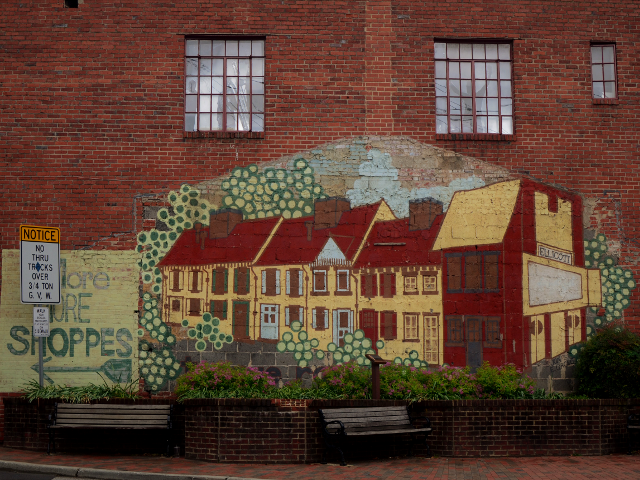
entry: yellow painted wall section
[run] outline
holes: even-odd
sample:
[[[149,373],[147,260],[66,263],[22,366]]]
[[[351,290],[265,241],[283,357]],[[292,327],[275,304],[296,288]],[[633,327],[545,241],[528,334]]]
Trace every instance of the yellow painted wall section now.
[[[562,310],[578,309],[589,306],[597,306],[601,304],[601,299],[597,302],[597,295],[593,294],[596,300],[592,300],[589,295],[589,288],[596,288],[596,279],[593,280],[594,287],[589,287],[587,280],[587,270],[583,268],[569,265],[560,262],[531,255],[524,253],[523,258],[523,315],[537,315]],[[575,300],[555,302],[543,305],[531,306],[530,301],[529,278],[529,263],[534,263],[556,269],[562,272],[567,272],[574,273],[581,276],[581,298]]]
[[[589,304],[593,306],[598,306],[602,305],[602,290],[601,273],[599,269],[588,269],[587,272],[589,302]]]
[[[569,339],[569,346],[582,341],[582,331],[581,324],[582,326],[581,310],[574,310],[567,313],[568,317]]]
[[[566,342],[565,341],[566,330],[565,323],[565,312],[557,312],[551,314],[551,351],[552,357],[559,355],[565,351]]]
[[[61,385],[81,386],[91,383],[99,384],[112,378],[128,381],[137,378],[138,353],[137,336],[138,316],[135,312],[138,308],[139,268],[136,263],[140,255],[131,251],[63,251],[61,253],[61,292],[62,304],[50,307],[51,335],[45,343],[46,348],[44,359],[45,384],[52,382]],[[0,392],[18,391],[30,380],[38,380],[38,372],[31,367],[38,364],[38,345],[32,336],[33,306],[20,304],[20,267],[19,250],[4,249],[2,253],[2,293],[0,309],[0,328],[3,340],[0,350]]]
[[[432,250],[475,245],[488,245],[502,242],[513,213],[520,187],[520,180],[503,182],[469,191],[458,191],[454,195]]]
[[[548,206],[549,200],[548,195],[540,192],[535,192],[535,220],[536,238],[537,242],[556,247],[569,252],[573,252],[572,223],[572,206],[570,202],[558,198],[558,209],[557,213],[551,213]]]
[[[545,358],[546,353],[545,348],[544,319],[544,315],[535,315],[529,318],[533,324],[530,330],[531,352],[531,363],[533,364]]]

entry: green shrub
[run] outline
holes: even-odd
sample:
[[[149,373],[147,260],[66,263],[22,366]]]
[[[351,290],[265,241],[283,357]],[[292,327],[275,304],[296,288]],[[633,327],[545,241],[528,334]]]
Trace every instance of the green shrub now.
[[[491,367],[488,362],[484,362],[482,366],[476,370],[475,378],[477,385],[477,392],[478,398],[495,399],[516,399],[533,398],[536,394],[534,387],[534,381],[528,377],[523,375],[513,364],[508,364],[498,367]],[[539,391],[537,396],[541,395]]]
[[[640,398],[640,336],[619,325],[610,324],[598,331],[588,339],[578,356],[576,368],[576,377],[578,384],[578,394],[585,395],[591,398]]]
[[[322,372],[322,377],[317,377],[313,383],[313,388],[317,390],[326,392],[336,398],[355,399],[371,399],[371,368],[360,367],[355,361],[326,368]]]
[[[256,367],[233,366],[229,363],[208,363],[202,362],[198,364],[187,363],[187,373],[178,377],[175,392],[178,399],[193,398],[265,398],[269,396],[270,388],[275,386],[275,382],[267,373],[261,372]]]
[[[101,385],[96,385],[92,383],[87,386],[83,386],[73,387],[55,384],[41,387],[37,381],[31,380],[23,389],[23,397],[31,401],[38,399],[59,399],[69,403],[88,403],[92,401],[115,398],[136,399],[141,398],[139,394],[139,379],[136,379],[125,385],[117,384],[109,385],[106,381]]]

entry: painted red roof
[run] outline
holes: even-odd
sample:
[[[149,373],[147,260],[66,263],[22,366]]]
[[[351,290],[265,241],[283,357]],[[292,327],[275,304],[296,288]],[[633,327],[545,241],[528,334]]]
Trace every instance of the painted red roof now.
[[[245,221],[237,225],[227,238],[208,239],[208,228],[204,226],[205,241],[203,250],[201,244],[196,242],[196,233],[194,229],[185,230],[180,236],[167,254],[159,263],[159,267],[175,265],[203,265],[228,263],[251,262],[255,257],[269,236],[280,217],[274,217],[265,219]]]
[[[339,223],[336,227],[317,230],[312,228],[312,235],[310,240],[307,239],[307,222],[313,223],[313,216],[287,220],[283,221],[270,243],[258,260],[256,264],[263,265],[307,264],[314,262],[331,237],[348,259],[353,258],[378,210],[380,203],[353,208],[342,214]]]
[[[444,216],[439,214],[434,221],[430,229],[409,231],[409,218],[396,220],[376,222],[354,267],[359,268],[439,264],[441,263],[440,252],[432,252],[431,250]]]

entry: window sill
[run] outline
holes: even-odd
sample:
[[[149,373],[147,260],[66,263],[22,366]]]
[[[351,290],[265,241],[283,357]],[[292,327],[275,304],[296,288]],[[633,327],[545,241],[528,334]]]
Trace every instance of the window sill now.
[[[403,342],[412,343],[418,343],[421,341],[418,339],[404,339]]]
[[[436,291],[424,291],[423,290],[422,295],[436,295],[439,293]]]
[[[513,141],[517,139],[515,134],[508,135],[494,134],[482,134],[460,133],[455,134],[436,134],[436,140],[451,140],[474,141]]]
[[[183,131],[183,139],[199,139],[203,138],[224,139],[240,138],[243,139],[265,139],[265,132],[225,132],[219,131],[197,132],[189,132]]]
[[[403,295],[419,295],[420,292],[416,291],[411,292],[405,291],[404,290]]]
[[[311,294],[313,296],[329,296],[330,294],[330,292],[329,291],[323,292],[325,291],[312,291]]]
[[[353,295],[353,292],[345,290],[344,291],[340,290],[333,291],[335,296],[349,296]]]
[[[620,103],[619,102],[618,98],[612,98],[604,99],[600,98],[596,99],[595,98],[591,100],[594,105],[617,105]]]

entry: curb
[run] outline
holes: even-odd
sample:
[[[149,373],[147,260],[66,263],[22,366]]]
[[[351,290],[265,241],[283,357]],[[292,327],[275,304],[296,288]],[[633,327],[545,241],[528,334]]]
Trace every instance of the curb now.
[[[67,477],[72,477],[80,479],[115,480],[268,480],[240,477],[224,476],[191,475],[171,474],[161,474],[130,471],[84,468],[43,464],[38,464],[0,460],[0,470],[24,473],[35,473],[50,474]]]

